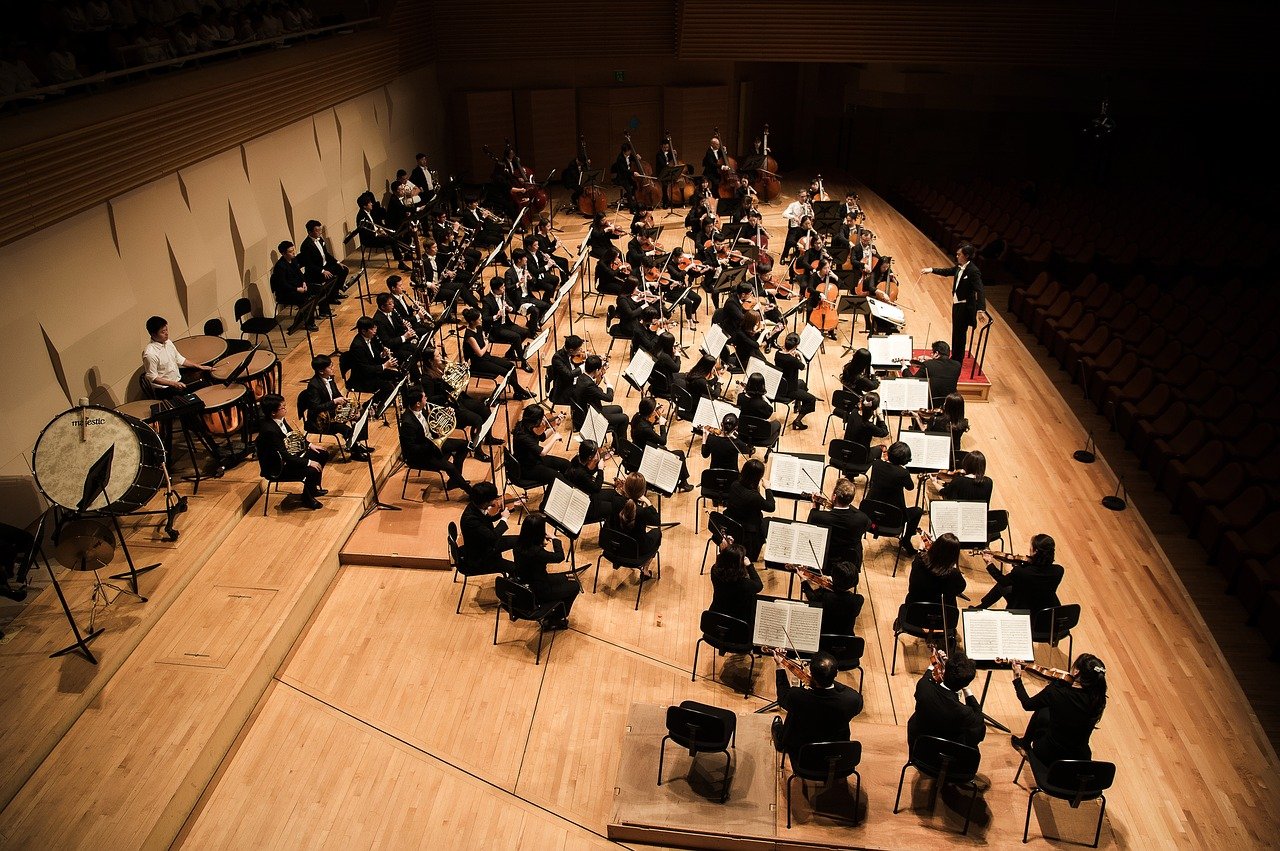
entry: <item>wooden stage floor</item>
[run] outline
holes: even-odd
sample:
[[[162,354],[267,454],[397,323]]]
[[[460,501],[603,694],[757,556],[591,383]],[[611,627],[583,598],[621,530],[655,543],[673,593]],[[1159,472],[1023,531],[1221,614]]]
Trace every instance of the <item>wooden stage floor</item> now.
[[[10,686],[0,700],[11,723],[0,729],[0,847],[66,846],[573,848],[607,845],[627,719],[634,704],[660,707],[690,698],[748,713],[772,698],[772,664],[759,664],[750,683],[745,660],[722,657],[715,682],[707,652],[690,680],[699,615],[711,599],[710,581],[699,573],[705,537],[694,532],[694,493],[665,501],[664,519],[681,521],[663,540],[663,573],[634,612],[635,578],[603,568],[599,593],[583,595],[540,666],[533,665],[534,631],[502,620],[495,647],[492,581],[471,582],[455,615],[460,586],[447,571],[403,569],[438,564],[445,525],[461,513],[460,495],[446,502],[436,480],[425,476],[401,501],[393,429],[371,428],[382,497],[407,509],[357,520],[371,489],[364,465],[334,465],[325,480],[332,492],[322,512],[262,511],[252,465],[203,486],[162,569],[143,579],[152,602],[115,604],[98,669],[75,656],[46,662],[48,651],[66,643],[65,628],[43,598],[13,624],[20,632],[0,653]],[[1085,467],[1070,460],[1083,432],[1059,392],[992,305],[996,319],[986,363],[990,401],[970,404],[966,448],[984,450],[995,485],[993,507],[1011,510],[1014,550],[1039,531],[1055,536],[1067,573],[1061,596],[1084,607],[1074,649],[1099,654],[1108,666],[1110,705],[1093,740],[1095,756],[1120,765],[1107,810],[1106,847],[1268,847],[1280,833],[1277,760],[1217,646],[1137,510],[1112,514],[1097,502],[1116,482],[1106,461]],[[914,641],[903,642],[896,675],[889,675],[893,621],[908,582],[886,542],[869,541],[861,591],[868,599],[856,628],[867,640],[863,714],[856,720],[878,744],[863,759],[869,819],[854,830],[803,815],[786,838],[820,845],[907,848],[934,842],[1004,846],[1021,828],[1026,793],[1011,782],[1016,763],[1006,737],[991,731],[982,746],[984,773],[994,790],[978,802],[983,821],[964,839],[943,814],[888,812],[905,751],[905,725],[927,653]],[[948,288],[935,277],[913,284],[913,269],[944,262],[944,254],[871,192],[861,190],[880,248],[897,258],[917,344],[948,336]],[[995,674],[986,711],[1017,731],[1026,723],[1006,673]],[[782,451],[822,451],[822,424],[830,408],[822,401],[808,431],[783,434]],[[839,347],[828,347],[809,376],[812,390],[824,401],[836,385]],[[1048,846],[1041,832],[1078,837],[1037,807],[1031,844]],[[306,376],[307,347],[295,345],[285,362],[286,387]],[[577,244],[586,223],[567,214],[556,218],[566,245]],[[964,562],[972,596],[989,586],[979,560]],[[784,199],[767,209],[766,224],[780,242]],[[584,323],[598,351],[608,345],[601,317]],[[579,546],[579,563],[598,556],[594,531]],[[786,593],[786,576],[769,574],[765,592]],[[360,309],[349,299],[337,325],[348,328]],[[676,424],[670,444],[684,448],[690,426]],[[1038,661],[1064,665],[1062,653],[1043,651]],[[80,582],[75,602],[84,610],[88,583]],[[692,471],[704,468],[695,441]],[[614,385],[626,358],[614,358]]]

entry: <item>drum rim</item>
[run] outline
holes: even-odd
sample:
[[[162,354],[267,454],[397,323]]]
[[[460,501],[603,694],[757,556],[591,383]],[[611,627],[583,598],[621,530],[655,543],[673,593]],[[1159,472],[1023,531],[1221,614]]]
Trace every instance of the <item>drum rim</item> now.
[[[235,379],[236,384],[255,377],[272,368],[279,360],[278,356],[271,351],[258,349],[252,352],[245,366],[245,371]],[[216,380],[223,381],[229,380],[227,378],[216,376],[216,369],[224,364],[239,363],[234,355],[224,355],[214,367],[213,375]],[[263,366],[256,369],[251,368],[253,361],[259,354],[266,355],[272,359]],[[227,374],[234,371],[234,366]]]
[[[70,511],[76,511],[75,506],[65,506],[52,497],[40,480],[37,461],[40,445],[50,427],[64,417],[78,410],[98,410],[114,415],[129,424],[136,435],[147,436],[147,441],[155,440],[152,449],[159,451],[161,466],[167,464],[167,456],[162,439],[149,424],[138,418],[111,408],[95,404],[77,405],[63,411],[51,419],[41,430],[33,446],[30,465],[33,481],[44,498],[51,504]],[[109,510],[121,500],[117,500],[90,511],[105,513],[117,513]],[[159,491],[158,486],[152,495]]]
[[[224,406],[234,404],[240,401],[244,396],[250,392],[247,386],[238,381],[225,385],[212,385],[195,389],[191,391],[201,402],[204,407],[203,413],[217,410]],[[220,403],[213,408],[209,408],[200,395],[201,391],[216,390],[222,390],[226,391],[238,389],[241,391],[239,395]]]

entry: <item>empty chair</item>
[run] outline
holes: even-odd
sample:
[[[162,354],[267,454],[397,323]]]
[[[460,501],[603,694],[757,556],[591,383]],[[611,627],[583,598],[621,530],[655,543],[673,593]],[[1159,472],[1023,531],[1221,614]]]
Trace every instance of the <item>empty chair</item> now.
[[[949,648],[954,644],[959,613],[957,607],[939,603],[913,602],[902,604],[894,624],[894,645],[891,662],[891,675],[896,674],[896,660],[900,635],[905,634],[919,638],[931,644],[942,645]]]
[[[1106,806],[1105,792],[1114,782],[1116,767],[1113,763],[1090,760],[1059,760],[1046,767],[1033,757],[1030,761],[1035,784],[1030,790],[1025,821],[1023,843],[1028,841],[1030,819],[1036,794],[1042,794],[1069,802],[1072,808],[1078,808],[1084,801],[1101,800],[1094,840],[1090,846],[1097,849]],[[1015,775],[1015,783],[1028,760],[1025,756]]]
[[[1046,644],[1056,648],[1062,639],[1067,639],[1069,643],[1067,659],[1074,659],[1072,630],[1078,625],[1082,610],[1080,604],[1066,604],[1033,611],[1031,615],[1032,642]]]
[[[662,786],[666,744],[669,739],[685,748],[693,759],[704,753],[724,753],[726,758],[722,791],[720,802],[724,803],[727,799],[730,786],[730,767],[732,763],[730,748],[735,746],[736,730],[736,715],[731,711],[693,701],[686,700],[677,706],[668,707],[666,715],[666,734],[661,741],[657,785]]]
[[[282,346],[288,347],[281,324],[273,317],[266,317],[252,316],[252,304],[249,298],[241,297],[234,303],[234,317],[239,326],[242,335],[249,334],[256,337],[265,336],[269,347],[274,353],[270,335],[272,331],[279,330],[282,341]]]

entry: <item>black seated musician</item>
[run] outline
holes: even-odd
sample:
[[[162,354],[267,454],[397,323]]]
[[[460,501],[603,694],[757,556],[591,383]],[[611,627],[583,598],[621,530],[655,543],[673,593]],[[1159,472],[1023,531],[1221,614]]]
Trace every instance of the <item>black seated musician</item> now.
[[[973,245],[964,242],[955,252],[956,265],[952,267],[925,267],[921,273],[954,278],[951,285],[952,321],[952,340],[949,355],[955,360],[962,363],[964,359],[968,329],[976,326],[979,317],[985,317],[985,297],[981,273],[974,260],[977,252]]]
[[[883,262],[873,266],[870,275],[859,271],[870,257],[870,263],[877,264],[878,255],[872,243],[872,232],[864,229],[859,236],[859,241],[851,245],[849,261],[852,265],[855,275],[851,288],[846,294],[850,310],[856,316],[863,316],[865,332],[869,334],[874,330],[874,320],[867,300],[867,296],[874,296],[887,268]]]
[[[702,173],[708,184],[713,197],[718,194],[720,184],[723,180],[732,178],[732,173],[729,168],[727,155],[718,136],[712,136],[702,162],[703,169]]]
[[[502,225],[490,218],[491,214],[480,206],[479,198],[473,197],[466,199],[463,207],[459,212],[459,221],[463,227],[473,232],[473,240],[475,245],[487,248],[498,245],[502,240],[505,234]]]
[[[801,590],[810,605],[822,608],[821,634],[851,636],[855,634],[855,624],[865,601],[863,596],[856,592],[858,570],[852,562],[842,560],[832,563],[827,573],[830,577],[832,585],[830,589],[810,583],[805,579],[801,584]]]
[[[487,462],[491,459],[483,447],[487,445],[504,445],[503,441],[492,434],[487,435],[483,442],[477,443],[478,433],[488,419],[490,411],[484,400],[468,394],[465,385],[456,390],[444,381],[446,363],[440,350],[434,346],[428,346],[423,350],[422,388],[428,402],[438,406],[452,408],[455,412],[457,427],[471,432],[471,444],[475,446],[474,455],[479,460]]]
[[[776,510],[776,500],[768,488],[761,488],[765,467],[761,460],[752,457],[744,463],[738,479],[730,485],[725,504],[725,516],[739,524],[740,533],[736,540],[743,548],[748,558],[753,562],[757,560],[766,538],[766,528],[765,513],[771,513]]]
[[[961,550],[959,541],[953,533],[944,533],[935,540],[926,552],[917,553],[913,560],[909,577],[909,588],[904,603],[935,603],[943,602],[948,606],[956,607],[958,596],[964,593],[967,582],[958,565]]]
[[[671,251],[671,256],[665,271],[674,281],[667,294],[668,302],[674,303],[678,301],[683,305],[685,317],[691,326],[698,326],[697,311],[704,300],[698,288],[705,286],[708,270],[694,258],[690,258],[692,264],[687,268],[682,268],[682,262],[685,258],[684,249],[677,245]]]
[[[766,396],[766,385],[764,377],[761,373],[756,372],[749,375],[742,391],[737,398],[737,404],[742,416],[748,416],[770,422],[770,442],[776,441],[781,431],[781,423],[773,419],[774,407]]]
[[[212,372],[212,367],[186,360],[170,340],[168,321],[160,316],[150,316],[144,325],[151,339],[142,352],[145,379],[151,386],[153,396],[158,399],[166,399],[181,393],[188,393],[209,383],[207,373]],[[182,368],[200,373],[197,378],[184,378]]]
[[[376,295],[376,310],[372,316],[375,326],[376,337],[390,350],[402,367],[413,371],[419,336],[410,323],[403,319],[395,310],[395,300],[391,293],[387,292]]]
[[[985,502],[990,502],[993,490],[993,482],[986,474],[986,465],[985,454],[978,450],[966,454],[958,467],[963,473],[952,478],[939,487],[938,495],[943,499]]]
[[[821,651],[812,657],[809,665],[810,685],[793,685],[781,662],[781,652],[774,653],[777,662],[776,685],[778,703],[786,712],[786,719],[774,718],[773,737],[776,748],[786,752],[794,763],[805,745],[821,742],[844,742],[850,740],[850,721],[863,710],[863,696],[856,690],[836,681],[838,670],[837,660],[829,652]]]
[[[502,278],[494,278],[489,283],[489,290],[482,302],[485,332],[496,342],[510,344],[509,354],[525,372],[533,372],[524,355],[524,343],[534,335],[528,327],[517,322],[518,306],[512,303],[508,298]]]
[[[826,241],[824,235],[815,231],[808,239],[808,247],[801,249],[805,242],[803,233],[797,244],[798,254],[790,265],[789,274],[793,282],[803,276],[807,278],[803,283],[804,288],[810,288],[817,283],[825,283],[830,275],[835,273],[830,269],[825,270],[820,280],[815,280],[814,271],[818,269],[821,260],[831,260],[826,251]]]
[[[708,217],[702,221],[700,233],[695,237],[696,253],[697,259],[712,270],[709,277],[713,278],[723,266],[727,265],[727,261],[720,257],[717,248],[717,243],[722,242],[723,238],[717,227],[717,220],[713,217]],[[719,308],[719,294],[712,290],[713,305]]]
[[[650,388],[655,395],[666,398],[670,396],[672,386],[687,389],[685,378],[681,371],[682,358],[676,353],[676,340],[672,334],[664,331],[656,336],[653,352],[654,366],[650,378]]]
[[[965,415],[965,399],[958,393],[953,392],[944,397],[939,407],[923,416],[917,411],[912,412],[913,430],[949,435],[952,447],[952,454],[957,461],[962,460],[966,453],[961,448],[962,437],[971,427]]]
[[[641,171],[640,158],[628,141],[621,144],[619,153],[611,169],[615,184],[622,188],[622,202],[634,212],[639,208],[635,199],[636,183],[635,174]]]
[[[393,300],[393,312],[420,337],[432,334],[434,325],[427,311],[409,292],[404,279],[398,275],[389,275],[386,281],[387,289]]]
[[[596,265],[596,291],[603,295],[612,295],[619,296],[633,292],[639,284],[638,280],[622,260],[621,255],[614,247],[610,246],[605,249],[604,255]]]
[[[631,355],[639,351],[644,351],[652,355],[657,355],[661,328],[665,327],[665,321],[661,317],[659,310],[651,306],[645,306],[640,309],[637,326],[632,336]]]
[[[515,570],[515,563],[502,555],[514,549],[518,540],[517,535],[507,533],[509,512],[495,485],[491,482],[483,481],[471,487],[467,506],[462,513],[459,524],[463,540],[463,558],[468,565],[478,569],[491,570],[498,567],[504,574],[511,575]]]
[[[496,163],[492,173],[492,182],[490,194],[492,202],[509,218],[513,218],[518,210],[516,198],[525,196],[529,192],[525,179],[525,172],[520,159],[511,145],[504,147],[502,158]]]
[[[446,305],[453,303],[456,295],[458,300],[473,308],[480,309],[480,301],[470,284],[468,275],[462,272],[440,253],[439,244],[433,240],[424,242],[423,267],[423,283],[427,288],[436,287],[434,298],[439,302]]]
[[[852,352],[849,360],[842,369],[840,380],[843,387],[852,392],[860,394],[877,389],[880,384],[879,378],[874,375],[872,368],[872,357],[869,349],[863,347]]]
[[[394,233],[387,228],[385,214],[376,203],[376,199],[372,192],[365,191],[357,200],[359,210],[356,217],[356,223],[362,246],[366,248],[390,248],[400,270],[409,272],[411,268],[404,263],[404,255],[400,242],[395,238]]]
[[[631,443],[638,447],[654,446],[666,450],[666,440],[669,429],[669,422],[663,411],[658,408],[657,400],[651,396],[646,396],[640,399],[636,413],[630,419]],[[688,482],[689,474],[684,453],[674,449],[673,453],[681,459],[681,468],[678,480],[677,492],[688,492],[693,490],[693,486]]]
[[[799,375],[805,367],[805,363],[799,354],[800,335],[791,331],[784,339],[782,350],[774,355],[774,366],[782,372],[779,394],[780,399],[795,406],[796,418],[791,425],[791,429],[804,430],[808,427],[802,420],[816,409],[816,398],[808,389],[807,383]]]
[[[640,330],[641,324],[641,313],[644,307],[643,294],[638,292],[635,280],[630,278],[626,278],[621,281],[622,292],[618,294],[613,310],[613,314],[619,324],[610,331],[611,335],[623,339],[632,339],[634,353],[634,341]]]
[[[915,689],[915,708],[907,723],[908,749],[914,748],[915,742],[923,736],[936,737],[976,748],[986,735],[986,726],[981,707],[969,687],[976,675],[976,665],[963,651],[957,650],[947,656],[940,683],[935,678],[935,667],[931,664],[923,674]]]
[[[863,214],[860,206],[858,194],[851,192],[846,194],[844,201],[839,208],[839,214],[842,219],[852,215],[856,218],[861,218]]]
[[[961,368],[960,362],[951,358],[951,347],[944,341],[935,341],[931,347],[931,354],[928,358],[918,361],[914,360],[903,369],[902,374],[909,377],[922,375],[928,378],[931,404],[938,407],[947,396],[956,392]]]
[[[304,447],[299,454],[290,454],[285,438],[294,432],[286,418],[286,407],[284,398],[278,394],[268,393],[259,401],[262,418],[261,428],[256,439],[256,449],[264,474],[278,471],[282,480],[302,481],[304,485],[301,501],[303,507],[313,510],[323,507],[316,497],[328,493],[321,485],[323,469],[330,456],[327,450],[318,445],[304,442]]]
[[[512,452],[520,466],[523,477],[548,486],[557,478],[562,476],[569,466],[569,459],[551,454],[564,435],[555,429],[546,409],[536,404],[530,404],[523,409],[520,420],[511,433]]]
[[[427,402],[423,390],[411,386],[404,394],[404,402],[407,410],[400,420],[399,435],[402,454],[406,465],[413,469],[438,470],[446,474],[445,490],[460,489],[469,495],[474,491],[473,487],[463,476],[463,465],[469,450],[466,441],[457,438],[445,437],[437,444],[427,417]]]
[[[690,370],[685,375],[685,387],[690,397],[690,411],[679,410],[681,417],[692,421],[699,399],[704,398],[716,399],[721,395],[722,387],[719,379],[720,365],[718,358],[703,354]]]
[[[549,214],[544,211],[539,217],[534,233],[540,238],[540,256],[549,258],[560,269],[562,280],[568,273],[570,264],[567,258],[558,253],[560,246],[560,242],[553,232]]]
[[[605,213],[597,213],[593,219],[587,239],[587,245],[591,258],[607,261],[608,252],[614,249],[613,242],[623,236],[624,232],[612,224],[606,217]]]
[[[1071,668],[1072,684],[1054,679],[1034,696],[1029,695],[1022,679],[1022,665],[1015,661],[1013,665],[1013,688],[1023,708],[1033,712],[1024,736],[1012,736],[1012,743],[1018,750],[1047,767],[1060,760],[1089,760],[1092,756],[1089,740],[1105,709],[1107,701],[1106,669],[1102,660],[1091,654],[1083,653],[1077,656]]]
[[[717,304],[717,309],[713,314],[712,321],[721,327],[725,334],[730,337],[743,326],[746,312],[746,306],[753,294],[750,284],[742,283],[735,288],[731,297],[727,299],[722,307]]]
[[[1057,590],[1064,575],[1064,568],[1055,562],[1056,554],[1056,543],[1050,535],[1038,534],[1031,538],[1029,560],[1016,562],[1004,573],[990,555],[983,555],[988,571],[996,583],[975,608],[986,609],[1005,599],[1007,609],[1037,611],[1060,605]]]
[[[905,492],[915,490],[915,482],[911,474],[906,468],[912,457],[910,446],[898,440],[887,447],[881,458],[872,454],[869,480],[862,504],[862,510],[869,514],[868,501],[885,504],[902,512],[908,525],[919,523],[920,508],[911,508],[912,517],[908,517],[908,510],[905,504]],[[915,549],[908,538],[899,541],[905,552],[914,553]]]
[[[579,446],[577,453],[562,476],[565,482],[576,489],[589,495],[591,502],[584,522],[591,523],[602,521],[611,513],[616,512],[621,506],[622,496],[614,487],[604,487],[604,454],[595,442],[589,439],[583,439]]]
[[[817,261],[817,266],[803,279],[802,292],[806,300],[806,314],[810,313],[825,302],[830,303],[832,308],[838,311],[847,297],[837,292],[832,299],[831,286],[837,284],[839,276],[833,271],[830,259],[824,257]],[[828,339],[838,339],[839,335],[836,326],[823,332]],[[854,313],[859,312],[855,306]]]
[[[571,405],[573,398],[573,392],[578,380],[583,376],[583,367],[586,357],[584,342],[580,336],[570,334],[564,338],[562,347],[555,352],[551,358],[549,395],[553,405]]]
[[[789,228],[780,257],[782,261],[789,262],[809,249],[811,245],[809,241],[816,233],[813,228],[813,219],[811,215],[805,215],[800,218],[797,226]]]
[[[627,534],[638,543],[639,554],[642,558],[654,556],[660,548],[663,536],[658,513],[646,495],[647,483],[643,475],[636,472],[627,475],[622,481],[621,494],[617,511],[605,518],[605,528]],[[641,571],[641,577],[645,580],[653,578],[652,573],[646,568]]]
[[[563,278],[565,271],[545,248],[545,241],[541,235],[534,233],[525,237],[524,246],[529,255],[528,270],[532,276],[530,291],[541,295],[544,301],[551,301]]]
[[[763,351],[760,339],[763,332],[763,321],[760,313],[753,308],[744,312],[740,323],[729,336],[729,342],[733,347],[738,363],[744,367],[754,358],[763,359]]]
[[[890,431],[887,423],[879,410],[880,402],[879,394],[874,391],[867,391],[859,400],[846,423],[844,439],[870,449],[872,439],[888,437]]]
[[[530,262],[529,252],[523,248],[512,251],[511,264],[504,274],[503,281],[507,302],[528,318],[526,329],[537,326],[550,307],[549,302],[539,297],[534,275],[529,266]]]
[[[565,563],[566,557],[561,541],[550,533],[544,513],[532,512],[525,519],[520,527],[514,551],[514,578],[528,587],[539,605],[560,603],[561,608],[554,610],[541,624],[544,629],[554,630],[567,629],[569,625],[568,618],[574,602],[581,590],[581,584],[568,573],[548,573],[547,565]]]
[[[514,367],[513,361],[492,354],[492,345],[482,326],[482,316],[480,310],[468,307],[463,313],[463,320],[466,326],[463,342],[463,352],[471,367],[473,374],[484,377],[496,378],[507,375]],[[512,398],[519,400],[531,399],[533,394],[523,388],[513,376],[509,383],[512,390]]]
[[[571,192],[570,203],[572,207],[577,208],[582,195],[590,186],[586,179],[586,175],[591,171],[591,160],[587,157],[584,147],[580,145],[574,158],[563,170],[561,180],[563,186]]]
[[[757,193],[755,189],[751,187],[749,177],[745,174],[739,175],[737,185],[734,191],[735,196],[739,201],[743,210],[748,204],[748,199],[752,199],[756,197]],[[745,212],[739,214],[739,219],[746,219]]]
[[[308,413],[306,426],[309,433],[336,435],[349,442],[353,432],[353,425],[337,421],[333,415],[338,403],[346,401],[346,397],[337,386],[333,359],[327,355],[316,355],[311,362],[313,376],[308,381],[301,407]],[[362,462],[372,453],[367,443],[367,421],[359,436],[359,442],[351,449],[351,458]]]
[[[364,392],[385,392],[401,380],[402,374],[397,367],[397,363],[377,335],[377,324],[373,317],[360,317],[356,324],[356,335],[349,346],[348,355],[350,370],[349,386]]]
[[[415,187],[405,185],[409,183],[406,170],[401,169],[397,171],[395,179],[389,185],[387,212],[387,221],[389,226],[394,229],[399,229],[410,219],[413,212],[406,203],[406,198],[411,198]]]
[[[824,561],[824,572],[829,574],[833,566],[838,562],[850,564],[853,571],[853,586],[857,585],[863,561],[863,538],[870,526],[870,520],[865,514],[853,505],[856,491],[853,482],[842,476],[836,483],[831,499],[829,509],[821,507],[821,494],[813,494],[813,505],[806,520],[809,524],[824,527],[829,530],[828,544]]]
[[[710,219],[714,226],[715,216],[705,201],[695,201],[690,207],[684,221],[687,235],[697,242],[699,235],[703,234],[706,221]]]
[[[628,447],[627,434],[628,418],[621,406],[611,404],[614,398],[614,389],[605,375],[604,361],[598,355],[589,355],[585,362],[585,377],[578,381],[574,391],[575,395],[574,426],[580,431],[587,409],[597,409],[609,423],[609,429],[614,438],[614,447],[619,453]]]
[[[286,240],[279,243],[278,248],[280,256],[273,267],[270,279],[270,284],[273,295],[278,304],[300,306],[314,293],[305,280],[297,255],[296,246],[290,241]],[[316,331],[318,326],[312,319],[307,330]]]
[[[702,446],[702,454],[704,458],[710,458],[710,468],[739,471],[739,456],[744,455],[749,457],[755,454],[755,447],[736,437],[738,418],[734,413],[727,413],[722,417],[719,433],[706,433]]]
[[[721,536],[717,558],[710,571],[713,597],[708,610],[732,617],[743,622],[750,628],[754,625],[757,597],[763,590],[763,583],[755,568],[740,545],[733,543],[732,536]]]
[[[308,283],[318,286],[329,286],[336,280],[336,288],[338,292],[345,291],[351,284],[347,281],[349,270],[330,251],[324,236],[324,226],[318,220],[309,220],[306,224],[307,238],[302,241],[299,247],[299,260],[304,272],[304,278]]]

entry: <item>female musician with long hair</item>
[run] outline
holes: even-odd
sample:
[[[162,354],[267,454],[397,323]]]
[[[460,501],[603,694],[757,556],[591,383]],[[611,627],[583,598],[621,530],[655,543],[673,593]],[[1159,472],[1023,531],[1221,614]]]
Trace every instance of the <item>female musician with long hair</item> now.
[[[772,419],[774,412],[774,405],[766,396],[767,387],[763,374],[754,371],[747,378],[742,391],[737,398],[737,406],[743,415],[757,418],[769,422],[770,426],[771,441],[776,441],[780,433],[782,424]]]
[[[647,482],[643,475],[637,472],[628,474],[622,482],[621,489],[623,499],[618,510],[606,519],[604,527],[627,534],[637,541],[641,558],[650,558],[658,552],[662,542],[662,533],[658,512],[646,496]],[[642,580],[652,579],[652,574],[647,567],[641,571]]]
[[[849,412],[844,439],[870,449],[872,439],[888,437],[889,433],[889,426],[879,410],[880,402],[879,394],[873,391],[868,391],[859,400],[856,408]]]
[[[959,539],[953,533],[945,533],[937,538],[926,551],[916,554],[910,571],[908,592],[904,602],[944,603],[950,606],[956,606],[958,596],[964,592],[967,582],[958,565],[961,549]]]
[[[463,320],[466,326],[464,333],[463,350],[474,374],[486,377],[497,377],[509,374],[514,366],[512,361],[492,355],[492,346],[482,326],[482,312],[474,308],[467,308],[463,313]],[[533,394],[521,387],[517,380],[509,382],[515,399],[522,400],[533,398]]]
[[[1056,543],[1050,535],[1038,534],[1031,537],[1029,558],[1024,561],[1016,561],[1007,573],[1002,572],[990,555],[983,555],[988,571],[996,583],[975,608],[985,609],[1004,599],[1007,608],[1036,611],[1060,605],[1060,601],[1056,592],[1065,572],[1063,567],[1056,563]],[[980,452],[970,453],[969,459]]]
[[[861,394],[878,388],[880,384],[879,378],[875,376],[872,370],[872,357],[868,348],[861,348],[854,351],[841,372],[840,381],[844,388],[852,392]]]
[[[562,615],[552,615],[542,622],[543,629],[556,630],[569,628],[568,617],[574,602],[581,590],[580,584],[567,573],[547,573],[547,565],[564,563],[566,558],[561,541],[548,532],[545,515],[540,512],[532,512],[525,519],[520,528],[514,550],[514,577],[529,588],[538,604],[559,603],[563,606]]]
[[[562,476],[569,466],[569,460],[550,453],[563,437],[562,433],[556,431],[551,416],[545,408],[537,404],[530,404],[523,409],[520,420],[512,431],[511,438],[512,453],[519,464],[521,473],[524,478],[549,486],[556,479]]]
[[[1070,672],[1073,682],[1054,680],[1033,697],[1029,695],[1022,680],[1022,666],[1017,662],[1013,662],[1013,687],[1023,708],[1033,713],[1024,735],[1011,737],[1013,745],[1025,754],[1046,766],[1060,760],[1089,760],[1092,756],[1089,740],[1105,710],[1107,699],[1106,667],[1100,659],[1092,654],[1082,653],[1077,656]]]
[[[756,449],[737,437],[738,416],[732,413],[727,413],[722,417],[719,433],[708,433],[704,438],[702,448],[703,458],[711,458],[710,467],[717,469],[730,469],[739,472],[739,455],[752,456]]]
[[[979,450],[975,450],[966,454],[960,464],[962,474],[954,477],[939,488],[939,496],[944,499],[985,502],[990,502],[993,490],[993,482],[986,474],[986,455]]]
[[[962,454],[960,447],[962,437],[971,427],[965,415],[965,404],[964,397],[958,393],[950,393],[945,397],[941,406],[937,411],[929,413],[927,419],[918,411],[911,414],[915,424],[915,430],[950,434],[955,457],[958,462]]]
[[[744,463],[738,479],[730,485],[725,504],[725,516],[737,523],[741,530],[737,543],[741,544],[748,558],[753,562],[758,558],[766,537],[764,513],[776,511],[776,502],[771,492],[766,487],[762,492],[761,485],[766,467],[761,460],[753,458]]]
[[[722,536],[719,554],[710,572],[713,594],[710,610],[741,620],[749,626],[754,624],[757,595],[763,591],[763,583],[752,563],[747,557],[743,547],[733,542],[730,536]]]
[[[691,398],[690,411],[679,410],[681,417],[688,420],[692,420],[699,399],[704,397],[714,399],[721,395],[722,387],[719,377],[720,362],[717,358],[704,353],[685,375],[685,386]]]

